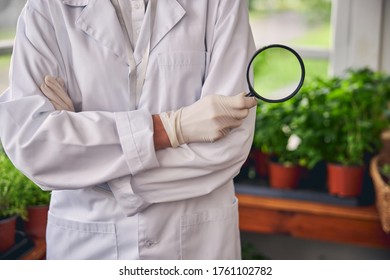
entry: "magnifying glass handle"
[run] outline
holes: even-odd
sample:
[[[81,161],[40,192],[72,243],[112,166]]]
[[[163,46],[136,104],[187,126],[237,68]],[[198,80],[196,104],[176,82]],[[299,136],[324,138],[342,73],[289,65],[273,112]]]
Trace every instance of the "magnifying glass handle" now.
[[[249,97],[254,97],[255,95],[251,92],[248,93],[244,96]]]

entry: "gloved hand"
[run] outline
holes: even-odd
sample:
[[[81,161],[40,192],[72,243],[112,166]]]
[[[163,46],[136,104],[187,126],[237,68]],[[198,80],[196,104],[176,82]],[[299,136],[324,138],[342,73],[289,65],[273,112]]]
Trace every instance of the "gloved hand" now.
[[[257,105],[256,99],[252,97],[247,97],[245,92],[235,96],[212,95],[204,97],[193,104],[175,111],[160,114],[161,120],[171,143],[172,147],[177,147],[181,145],[196,142],[214,142],[226,136],[232,129],[240,126],[243,121],[249,114],[249,109]]]
[[[73,104],[70,98],[65,89],[65,85],[63,80],[61,78],[57,78],[50,76],[46,76],[44,80],[44,82],[40,87],[40,88],[42,92],[51,102],[55,108],[56,110],[60,110],[75,111]]]

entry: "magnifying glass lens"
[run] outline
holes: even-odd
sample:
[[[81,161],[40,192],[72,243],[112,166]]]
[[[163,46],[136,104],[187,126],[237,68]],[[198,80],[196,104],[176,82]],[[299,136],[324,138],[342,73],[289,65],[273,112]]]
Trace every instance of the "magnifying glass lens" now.
[[[251,92],[257,97],[272,102],[277,102],[285,100],[293,96],[298,91],[302,84],[302,78],[304,75],[304,71],[302,63],[295,53],[284,47],[269,47],[257,53],[253,59],[250,67],[254,77],[252,88],[254,92]]]

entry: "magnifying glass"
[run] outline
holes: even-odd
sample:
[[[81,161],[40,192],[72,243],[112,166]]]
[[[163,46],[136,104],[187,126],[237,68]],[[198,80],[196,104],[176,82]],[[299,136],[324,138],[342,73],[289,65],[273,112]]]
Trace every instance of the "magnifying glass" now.
[[[305,77],[305,67],[302,59],[296,51],[287,46],[279,44],[272,44],[259,49],[253,56],[247,68],[247,80],[250,92],[246,96],[253,96],[264,101],[274,103],[285,101],[295,96],[303,85]],[[252,83],[252,73],[255,75]]]

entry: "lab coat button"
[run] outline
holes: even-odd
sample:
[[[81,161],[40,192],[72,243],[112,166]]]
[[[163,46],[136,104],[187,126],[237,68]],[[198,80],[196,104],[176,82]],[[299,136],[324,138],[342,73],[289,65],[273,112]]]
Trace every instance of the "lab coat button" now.
[[[138,9],[141,7],[140,3],[138,2],[134,2],[133,4],[133,8]]]
[[[157,242],[156,242],[152,240],[147,240],[145,243],[145,247],[148,248],[150,248],[154,246]]]

